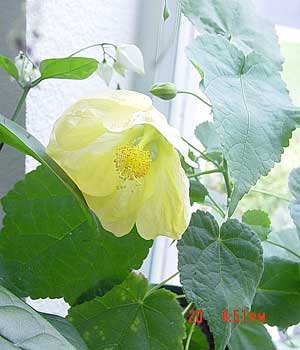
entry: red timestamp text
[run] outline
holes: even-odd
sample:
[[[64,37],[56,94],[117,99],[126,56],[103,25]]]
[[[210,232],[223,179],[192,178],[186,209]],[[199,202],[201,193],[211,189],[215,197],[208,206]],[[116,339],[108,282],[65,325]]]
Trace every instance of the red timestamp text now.
[[[225,323],[236,323],[234,324],[241,323],[248,323],[252,324],[255,320],[258,323],[266,323],[266,316],[265,312],[255,313],[257,312],[250,312],[247,310],[239,310],[235,309],[231,314],[228,310],[224,310],[220,316]],[[194,323],[201,324],[203,321],[203,311],[200,309],[197,310],[191,309],[188,312],[188,316],[187,321],[192,324]]]
[[[234,309],[232,313],[229,312],[229,310],[224,310],[222,313],[222,320],[227,323],[244,323],[244,324],[248,323],[252,324],[255,320],[258,323],[266,323],[266,316],[265,312],[252,312],[244,309],[242,310],[238,310]]]

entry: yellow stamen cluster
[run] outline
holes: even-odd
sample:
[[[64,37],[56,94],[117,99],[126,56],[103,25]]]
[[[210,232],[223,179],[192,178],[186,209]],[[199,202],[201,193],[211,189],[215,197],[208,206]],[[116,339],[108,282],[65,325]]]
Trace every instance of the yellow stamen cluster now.
[[[127,145],[129,144],[118,147],[116,150],[115,160],[114,160],[117,172],[118,172],[120,177],[125,180],[132,180],[142,178],[147,175],[151,165],[152,160],[151,155],[149,151],[144,149],[138,145]]]

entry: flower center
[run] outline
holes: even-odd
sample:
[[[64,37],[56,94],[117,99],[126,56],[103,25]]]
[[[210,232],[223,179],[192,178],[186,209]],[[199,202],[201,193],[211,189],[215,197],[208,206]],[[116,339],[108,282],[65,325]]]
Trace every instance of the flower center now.
[[[120,178],[126,180],[133,180],[137,179],[142,178],[147,175],[151,165],[152,160],[150,152],[148,150],[144,150],[141,146],[137,145],[124,145],[116,148],[116,154],[114,162],[115,162],[116,169],[119,174]]]

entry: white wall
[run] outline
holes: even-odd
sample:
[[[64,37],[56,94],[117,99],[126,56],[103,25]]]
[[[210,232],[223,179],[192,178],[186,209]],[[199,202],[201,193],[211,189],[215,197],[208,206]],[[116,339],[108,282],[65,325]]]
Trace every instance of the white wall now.
[[[43,59],[53,57],[64,57],[81,48],[91,44],[104,42],[121,43],[134,43],[136,40],[139,0],[27,0],[27,44],[33,59],[37,62]],[[30,92],[27,102],[26,126],[29,132],[36,136],[46,146],[54,121],[59,117],[66,107],[82,96],[93,95],[106,87],[95,73],[90,79],[82,81],[50,80],[42,82],[40,87]],[[87,50],[83,55],[100,59],[100,48]],[[26,165],[27,172],[36,164],[31,158],[27,158]],[[129,78],[121,84],[126,87],[130,82]]]

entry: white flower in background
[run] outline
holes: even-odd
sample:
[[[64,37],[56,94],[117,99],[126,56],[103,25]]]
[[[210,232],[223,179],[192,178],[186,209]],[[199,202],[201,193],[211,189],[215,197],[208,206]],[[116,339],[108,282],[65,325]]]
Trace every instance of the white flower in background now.
[[[115,71],[116,72],[120,75],[124,77],[125,77],[125,68],[121,65],[115,61],[113,64],[113,68]]]
[[[105,61],[103,61],[103,62],[99,64],[98,71],[97,71],[100,77],[100,78],[104,80],[107,86],[109,86],[110,83],[112,78],[113,72],[113,68]]]
[[[125,68],[135,72],[139,74],[143,74],[145,73],[144,66],[144,62],[142,53],[138,47],[134,45],[129,45],[123,44],[125,45],[121,45],[116,48],[116,63],[124,67]]]
[[[24,87],[39,78],[41,74],[40,73],[39,71],[30,60],[23,52],[20,52],[18,56],[15,59],[15,65],[18,71],[19,75],[19,83]]]

